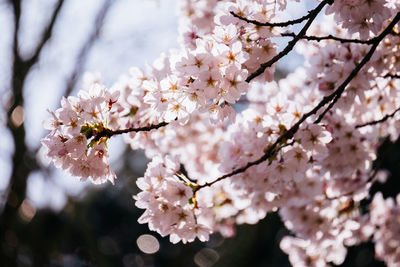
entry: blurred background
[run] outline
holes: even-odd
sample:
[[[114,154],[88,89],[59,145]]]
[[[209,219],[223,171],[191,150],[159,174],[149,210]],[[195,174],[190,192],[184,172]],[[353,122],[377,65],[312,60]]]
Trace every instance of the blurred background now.
[[[75,94],[82,84],[83,75],[87,71],[99,73],[103,83],[109,86],[132,66],[142,67],[147,63],[152,63],[161,53],[177,47],[177,31],[176,0],[166,0],[0,0],[0,132],[0,266],[212,266],[289,266],[288,258],[279,248],[280,239],[285,235],[289,234],[276,214],[270,214],[258,224],[238,226],[236,237],[226,239],[215,233],[207,243],[196,242],[186,245],[181,244],[173,245],[168,240],[148,230],[147,225],[140,225],[137,221],[143,211],[136,208],[131,196],[137,193],[136,178],[142,176],[148,159],[139,151],[131,151],[118,137],[111,140],[111,166],[117,173],[118,179],[115,185],[94,186],[89,183],[83,183],[58,171],[45,160],[40,149],[40,139],[46,135],[41,122],[49,116],[46,109],[56,110],[59,106],[61,97]],[[379,166],[391,170],[393,174],[386,185],[375,185],[372,190],[383,190],[386,196],[395,196],[399,190],[398,176],[399,142],[391,143],[386,140],[379,153],[385,156]],[[374,260],[373,246],[369,243],[350,249],[344,266],[379,266],[383,264]],[[280,78],[301,63],[301,57],[294,54],[278,65]],[[307,5],[300,3],[289,11],[291,16],[298,17],[306,13]]]

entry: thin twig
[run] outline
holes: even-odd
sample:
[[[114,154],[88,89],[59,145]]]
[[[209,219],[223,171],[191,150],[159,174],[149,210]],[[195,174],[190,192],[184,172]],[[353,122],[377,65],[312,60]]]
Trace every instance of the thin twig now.
[[[34,53],[33,54],[26,62],[29,67],[33,66],[38,60],[40,54],[48,40],[50,39],[53,34],[54,27],[59,14],[64,3],[64,0],[59,0],[56,5],[56,6],[53,11],[50,21],[46,28],[41,40],[40,41]]]
[[[385,75],[384,78],[385,78],[400,79],[400,75],[393,74],[389,74],[389,73]]]
[[[394,117],[394,116],[400,109],[400,108],[397,108],[396,110],[389,114],[387,114],[382,118],[378,120],[368,122],[363,124],[357,125],[356,124],[355,128],[360,128],[370,125],[374,125],[379,124],[386,121],[388,119]]]
[[[308,19],[312,16],[312,12],[316,9],[318,8],[318,7],[313,10],[308,11],[308,14],[301,17],[297,19],[287,21],[283,22],[269,23],[271,22],[261,22],[254,20],[249,19],[241,16],[237,14],[232,11],[230,13],[235,17],[248,23],[250,23],[259,26],[279,27],[285,27],[293,25],[298,24]]]
[[[333,3],[333,0],[323,0],[314,10],[310,11],[308,20],[307,22],[302,29],[296,36],[295,38],[290,41],[284,49],[270,60],[264,63],[262,63],[258,69],[247,77],[246,82],[250,82],[253,79],[260,75],[268,68],[278,61],[292,50],[299,39],[300,40],[306,33],[306,32],[311,25],[313,21],[325,5]]]
[[[343,43],[349,43],[366,44],[370,44],[374,43],[375,39],[375,38],[370,39],[368,40],[350,39],[342,38],[335,36],[331,35],[323,36],[310,36],[304,35],[304,36],[300,38],[306,40],[311,41],[315,41],[319,42],[323,40],[334,40]],[[292,32],[287,32],[289,33],[282,33],[281,36],[286,37],[296,37],[296,34]]]
[[[168,123],[166,122],[161,122],[161,123],[143,127],[135,128],[130,128],[119,130],[113,130],[106,128],[105,128],[101,131],[95,134],[95,136],[94,140],[97,141],[104,137],[110,138],[111,137],[115,135],[118,135],[126,133],[135,132],[150,131],[168,125]]]

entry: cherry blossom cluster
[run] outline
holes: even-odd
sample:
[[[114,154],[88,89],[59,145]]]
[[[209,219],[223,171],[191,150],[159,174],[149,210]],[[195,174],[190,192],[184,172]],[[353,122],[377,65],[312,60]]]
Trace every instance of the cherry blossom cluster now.
[[[311,204],[306,206],[293,207],[286,207],[280,210],[280,214],[287,228],[295,233],[297,237],[289,236],[284,237],[280,243],[281,249],[289,255],[289,259],[293,266],[327,266],[326,262],[331,262],[337,265],[343,263],[347,251],[346,246],[352,246],[361,242],[367,241],[373,232],[374,228],[369,221],[368,216],[356,214],[354,203],[352,200],[337,200],[330,201],[318,199],[315,204]]]
[[[400,108],[400,4],[394,0],[326,0],[313,2],[316,7],[302,17],[282,22],[282,12],[288,4],[284,1],[242,0],[230,1],[182,0],[179,6],[180,48],[163,55],[143,70],[134,67],[108,90],[95,79],[89,79],[86,90],[73,97],[63,98],[61,106],[44,125],[51,131],[42,141],[55,165],[84,180],[88,178],[97,183],[114,180],[115,176],[109,165],[107,140],[115,135],[125,133],[124,140],[134,149],[142,149],[151,160],[143,177],[136,180],[140,191],[134,198],[138,207],[145,210],[139,221],[163,236],[169,235],[171,242],[207,241],[211,233],[219,232],[224,236],[234,236],[236,224],[255,224],[272,212],[278,212],[286,226],[294,235],[282,238],[280,246],[294,266],[326,266],[330,263],[340,264],[344,261],[348,247],[373,239],[377,256],[391,266],[399,265],[399,209],[392,199],[385,201],[379,193],[373,199],[370,212],[361,213],[361,201],[371,198],[369,190],[373,182],[386,180],[388,174],[373,168],[380,139],[388,135],[395,140],[400,134],[397,112]],[[274,81],[276,63],[296,46],[297,53],[304,56],[305,64],[278,81]],[[276,38],[291,37],[286,47],[277,49]],[[298,33],[290,32],[296,23],[304,27]],[[318,15],[320,21],[313,24]]]
[[[376,0],[372,1],[356,0],[336,0],[331,6],[327,7],[326,14],[334,14],[336,22],[340,23],[343,28],[348,30],[350,34],[357,33],[361,39],[366,39],[371,36],[371,33],[377,35],[380,31],[384,22],[391,17],[396,7],[398,8],[399,4],[394,1]]]
[[[156,231],[163,236],[170,235],[170,242],[175,243],[181,241],[184,243],[193,241],[196,237],[203,241],[207,241],[211,232],[211,228],[209,226],[202,224],[201,212],[207,212],[207,207],[199,208],[190,186],[190,182],[182,181],[177,177],[185,177],[179,172],[179,164],[176,158],[166,157],[163,159],[159,157],[155,157],[149,164],[144,177],[137,179],[137,185],[143,191],[134,197],[136,200],[136,206],[146,210],[139,219],[139,223],[148,223],[150,230]]]
[[[377,230],[374,234],[373,239],[375,243],[375,252],[377,257],[386,262],[390,266],[396,266],[400,264],[400,195],[397,195],[396,200],[391,198],[384,200],[381,193],[377,193],[374,198],[370,208],[371,222],[375,225]]]
[[[44,122],[44,127],[52,131],[41,141],[47,150],[47,155],[53,162],[55,166],[67,171],[72,175],[80,177],[82,181],[90,177],[93,183],[98,184],[108,181],[113,182],[116,176],[109,166],[109,156],[106,147],[106,139],[102,138],[97,138],[99,133],[103,131],[108,125],[108,121],[112,121],[112,117],[115,112],[113,104],[117,102],[120,93],[117,91],[111,92],[96,82],[90,86],[88,91],[80,91],[78,97],[74,97],[62,98],[61,107],[54,112],[50,111],[51,117]]]
[[[230,0],[211,0],[207,1],[201,0],[183,0],[179,2],[180,28],[185,33],[183,38],[187,38],[188,43],[190,43],[191,39],[198,38],[198,32],[205,34],[210,34],[214,30],[215,24],[214,17],[221,15],[221,10],[223,13],[225,8],[234,8],[229,11],[237,10],[240,15],[250,15],[255,19],[260,19],[266,21],[273,18],[276,10],[284,10],[287,4],[287,0],[253,0],[249,1],[243,0],[234,1]],[[300,0],[294,0],[298,2]],[[192,31],[186,31],[190,29]]]

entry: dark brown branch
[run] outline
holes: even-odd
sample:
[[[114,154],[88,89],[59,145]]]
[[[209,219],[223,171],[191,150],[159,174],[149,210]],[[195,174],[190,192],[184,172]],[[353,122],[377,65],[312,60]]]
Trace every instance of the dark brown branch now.
[[[202,188],[210,186],[222,180],[237,174],[245,172],[249,168],[253,166],[257,165],[267,160],[276,153],[279,149],[279,145],[292,138],[299,128],[300,125],[308,118],[312,115],[316,114],[322,107],[329,103],[333,100],[340,96],[343,91],[348,84],[357,74],[360,70],[369,60],[376,48],[382,40],[391,30],[394,26],[400,19],[400,14],[399,12],[389,25],[376,39],[376,43],[372,46],[370,50],[364,58],[349,75],[343,83],[331,94],[323,98],[312,110],[305,114],[289,129],[279,136],[275,142],[269,146],[262,157],[257,160],[248,163],[244,166],[233,171],[227,174],[221,176],[214,180],[214,181],[197,186],[194,190],[194,194],[195,193]]]
[[[295,38],[288,42],[288,45],[279,53],[270,60],[264,63],[262,63],[258,69],[247,77],[246,82],[250,82],[253,79],[262,74],[265,70],[265,69],[270,67],[279,60],[290,52],[294,47],[298,40],[300,40],[306,33],[306,32],[311,25],[313,21],[322,9],[326,4],[332,4],[334,0],[323,0],[314,10],[310,11],[308,20],[307,22],[302,29],[296,36]]]
[[[78,54],[75,66],[72,72],[67,79],[67,85],[65,89],[64,96],[68,96],[71,94],[75,87],[79,77],[83,72],[90,50],[96,42],[100,36],[100,32],[104,24],[105,19],[111,6],[115,1],[109,0],[105,0],[102,6],[99,10],[95,19],[94,27],[88,38],[85,43],[81,48]]]
[[[387,74],[383,77],[385,78],[400,79],[400,75],[392,74]]]
[[[367,44],[372,44],[375,40],[374,41],[375,38],[367,40],[352,39],[348,39],[337,37],[332,35],[324,36],[310,36],[304,35],[304,36],[300,38],[302,39],[310,41],[315,41],[319,42],[323,40],[333,40],[337,41],[341,43],[348,43]],[[296,37],[295,33],[291,32],[287,33],[282,33],[281,36],[286,37]]]
[[[391,35],[395,36],[400,37],[400,32],[396,32],[393,28],[391,32],[390,31],[390,35]]]
[[[346,87],[351,81],[358,73],[361,69],[370,59],[378,46],[385,36],[386,37],[392,30],[392,29],[400,19],[400,13],[399,11],[392,21],[384,31],[376,37],[374,38],[374,42],[371,47],[369,51],[364,57],[362,60],[350,74],[346,79],[335,91],[333,100],[320,116],[318,118],[315,122],[315,123],[319,123],[330,109],[333,107],[340,98]]]
[[[13,47],[14,61],[19,60],[20,60],[20,57],[18,49],[19,45],[18,34],[20,25],[21,9],[21,1],[17,0],[10,0],[10,4],[12,5],[14,16],[14,26],[13,43]]]
[[[59,14],[64,2],[64,0],[59,0],[56,5],[56,6],[53,11],[50,21],[46,28],[44,33],[35,51],[31,57],[27,61],[26,59],[26,63],[29,68],[33,66],[38,60],[40,54],[43,48],[47,42],[51,37],[53,33],[54,27]]]
[[[303,17],[296,19],[283,22],[272,23],[268,22],[261,22],[254,20],[249,19],[241,16],[237,14],[232,11],[230,13],[235,17],[248,23],[250,23],[259,26],[279,27],[285,27],[293,25],[298,24],[308,19],[312,16],[312,13],[315,9],[314,10],[310,10],[307,15],[304,15]]]
[[[379,124],[383,122],[384,122],[390,118],[394,117],[397,112],[400,111],[400,108],[397,108],[396,110],[389,114],[386,114],[382,119],[368,122],[363,124],[357,125],[356,124],[355,128],[360,128],[370,125],[374,125]]]
[[[110,138],[115,135],[119,135],[121,134],[133,132],[137,132],[150,131],[168,125],[168,123],[166,122],[161,122],[161,123],[143,127],[135,128],[131,128],[119,130],[113,130],[106,128],[96,134],[94,140],[98,141],[99,140],[104,137]]]

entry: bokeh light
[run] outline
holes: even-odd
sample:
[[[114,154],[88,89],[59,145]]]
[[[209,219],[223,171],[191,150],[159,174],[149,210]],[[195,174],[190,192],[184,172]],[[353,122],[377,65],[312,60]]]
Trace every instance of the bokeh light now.
[[[147,254],[153,254],[159,251],[160,247],[160,245],[157,239],[153,236],[148,234],[144,234],[144,235],[139,236],[137,240],[137,245],[139,249],[143,252]]]

